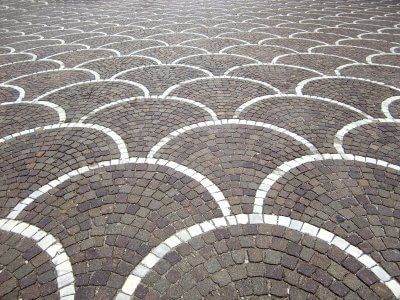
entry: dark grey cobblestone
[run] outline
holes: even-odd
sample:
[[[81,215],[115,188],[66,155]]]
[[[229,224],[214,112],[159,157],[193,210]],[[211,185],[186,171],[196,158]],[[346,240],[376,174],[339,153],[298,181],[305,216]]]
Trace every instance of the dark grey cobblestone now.
[[[372,1],[360,0],[339,1],[327,0],[140,1],[136,0],[60,1],[48,0],[22,1],[0,0],[0,299],[7,299],[292,299],[400,299],[400,151],[400,3],[395,0]]]

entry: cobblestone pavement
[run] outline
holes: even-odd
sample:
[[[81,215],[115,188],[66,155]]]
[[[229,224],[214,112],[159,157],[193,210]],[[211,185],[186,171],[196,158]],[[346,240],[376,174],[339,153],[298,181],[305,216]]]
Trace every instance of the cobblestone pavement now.
[[[58,1],[52,0],[0,0],[0,299],[259,299],[400,299],[400,2],[396,0],[178,0],[139,1],[135,0]]]

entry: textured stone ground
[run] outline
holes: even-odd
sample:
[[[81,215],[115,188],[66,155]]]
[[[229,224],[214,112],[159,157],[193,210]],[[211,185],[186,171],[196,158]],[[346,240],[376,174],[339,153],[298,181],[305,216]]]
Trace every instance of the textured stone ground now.
[[[348,0],[338,1],[318,0],[116,1],[0,0],[0,299],[158,299],[257,299],[400,299],[400,6],[399,1]]]

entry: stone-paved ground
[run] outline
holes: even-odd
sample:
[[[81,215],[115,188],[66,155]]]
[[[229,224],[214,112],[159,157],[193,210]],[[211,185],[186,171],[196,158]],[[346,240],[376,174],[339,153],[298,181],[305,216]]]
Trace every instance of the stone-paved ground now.
[[[396,0],[269,0],[165,1],[108,0],[94,1],[0,0],[0,219],[0,299],[160,299],[391,299],[400,298],[400,32],[400,3]]]

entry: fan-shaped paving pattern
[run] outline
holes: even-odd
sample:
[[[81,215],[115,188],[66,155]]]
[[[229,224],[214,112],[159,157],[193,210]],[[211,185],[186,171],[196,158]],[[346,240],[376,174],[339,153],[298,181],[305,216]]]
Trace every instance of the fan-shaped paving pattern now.
[[[292,54],[290,55],[284,56],[277,59],[276,62],[279,63],[296,66],[303,67],[318,71],[327,75],[335,75],[335,70],[339,67],[346,64],[353,63],[353,61],[344,58],[333,56],[328,55],[310,54]]]
[[[237,31],[237,30],[229,28],[219,27],[202,27],[204,26],[196,28],[187,30],[187,32],[200,34],[205,35],[210,38],[214,38],[222,34],[229,33],[233,33]]]
[[[309,48],[321,45],[325,44],[324,43],[306,39],[294,38],[273,38],[271,39],[267,39],[261,42],[261,45],[279,46],[291,49],[297,51],[302,52],[306,52]]]
[[[181,43],[181,45],[188,46],[196,47],[207,51],[213,53],[217,53],[223,49],[230,46],[237,45],[246,44],[244,43],[246,42],[235,39],[229,38],[221,38],[215,37],[217,38],[200,38],[192,41],[188,41]]]
[[[97,60],[80,65],[81,67],[93,70],[100,74],[101,78],[106,79],[104,78],[109,78],[118,73],[127,69],[133,68],[135,67],[147,65],[154,64],[154,61],[149,58],[138,57],[134,56],[124,56],[120,57],[105,58]]]
[[[122,54],[124,55],[128,55],[133,52],[152,47],[162,46],[166,45],[160,41],[154,40],[148,40],[142,39],[144,40],[128,40],[121,42],[117,42],[109,44],[102,46],[102,48],[113,49],[118,51]]]
[[[34,103],[12,103],[14,104],[2,105],[0,107],[0,137],[2,137],[25,130],[37,127],[44,126],[48,124],[54,124],[59,122],[59,117],[56,111],[48,107]]]
[[[255,32],[260,32],[277,35],[277,36],[289,38],[288,37],[291,35],[295,33],[305,32],[302,30],[290,28],[278,27],[273,27],[263,28],[261,27],[259,28],[254,29]]]
[[[304,32],[300,33],[293,34],[293,37],[314,40],[319,42],[323,42],[329,44],[335,44],[338,40],[342,39],[347,38],[347,36],[330,33],[314,32]]]
[[[4,54],[0,55],[0,65],[8,64],[28,60],[32,60],[32,56],[28,54]]]
[[[194,169],[212,180],[221,190],[232,206],[232,213],[251,212],[253,200],[257,187],[261,182],[263,178],[284,161],[292,159],[310,153],[307,147],[285,134],[261,127],[238,125],[223,125],[219,126],[210,126],[197,128],[183,133],[161,148],[155,157],[172,160]]]
[[[262,40],[268,38],[273,38],[277,36],[269,34],[268,33],[258,32],[232,32],[230,33],[225,33],[220,35],[220,37],[223,37],[236,39],[245,41],[251,44],[256,44]]]
[[[224,53],[233,54],[243,55],[251,58],[256,59],[264,63],[271,63],[274,58],[281,55],[293,53],[295,52],[291,50],[286,48],[281,47],[269,46],[247,45],[241,45],[239,46],[235,46],[224,50]]]
[[[54,62],[50,61],[30,61],[26,62],[18,62],[13,64],[9,64],[5,66],[0,66],[0,82],[4,82],[20,76],[31,74],[38,72],[41,72],[49,70],[55,70],[59,69],[60,65]]]
[[[58,39],[62,39],[66,43],[71,43],[88,38],[95,37],[99,37],[104,35],[104,34],[96,32],[87,32],[83,33],[78,33],[68,34],[55,37]]]
[[[400,71],[400,67],[396,67],[377,65],[351,65],[340,69],[340,74],[344,76],[358,77],[381,82],[396,87],[400,87],[400,79],[398,75]]]
[[[400,299],[399,188],[399,146],[400,89],[398,56],[400,52],[400,7],[396,0],[372,1],[297,0],[174,1],[156,0],[149,3],[137,0],[69,1],[19,1],[3,0],[0,4],[0,215],[0,226],[8,232],[11,223],[20,218],[26,221],[15,227],[27,226],[32,222],[43,230],[36,238],[49,233],[59,242],[56,255],[45,260],[59,276],[47,282],[34,276],[24,280],[18,269],[10,273],[0,264],[0,298],[89,299],[166,298],[271,299]],[[68,267],[68,276],[60,275],[59,256],[67,260],[71,256],[73,270]],[[22,234],[13,234],[11,239],[28,248],[36,246]],[[325,244],[332,231],[358,247],[349,246],[338,237]],[[4,248],[0,230],[0,259],[14,251]],[[299,219],[328,230],[295,221]],[[263,209],[276,215],[262,215]]]
[[[169,96],[176,96],[186,98],[197,101],[205,105],[215,111],[216,114],[221,117],[231,117],[235,109],[243,103],[254,98],[266,95],[275,94],[276,92],[270,87],[260,84],[262,83],[247,81],[242,79],[230,78],[220,78],[216,78],[204,79],[183,83],[169,93]]]
[[[333,160],[308,163],[292,170],[281,178],[273,185],[264,202],[264,213],[288,216],[292,218],[310,223],[334,233],[371,256],[377,262],[392,276],[399,277],[400,273],[398,257],[399,253],[398,204],[400,197],[399,174],[393,171],[372,165],[355,162],[349,162]]]
[[[144,85],[150,92],[150,94],[158,94],[160,95],[171,86],[187,80],[196,78],[201,77],[206,77],[210,75],[201,70],[194,69],[187,66],[161,65],[153,65],[151,66],[141,67],[126,72],[116,77],[119,79],[130,80]]]
[[[399,137],[400,124],[396,123],[373,123],[360,126],[353,129],[344,136],[343,146],[347,154],[348,153],[364,156],[369,156],[378,159],[384,160],[393,164],[400,165],[400,135]]]
[[[87,297],[92,298],[101,297],[112,298],[134,266],[154,247],[169,236],[180,229],[221,215],[215,202],[207,191],[196,181],[168,167],[143,164],[125,164],[119,166],[107,167],[91,171],[66,182],[51,191],[48,196],[43,197],[31,205],[27,212],[23,214],[22,218],[39,227],[43,227],[56,236],[65,247],[67,254],[70,258],[76,279],[76,298]]]
[[[19,93],[15,88],[0,86],[0,103],[9,102],[13,102],[18,99],[20,94]]]
[[[253,297],[271,297],[275,299],[286,298],[306,299],[315,297],[335,299],[340,298],[368,299],[391,298],[391,293],[370,271],[364,268],[352,257],[343,253],[337,248],[293,230],[271,225],[237,225],[231,227],[213,230],[180,245],[158,262],[138,286],[134,295],[135,299],[167,297],[171,299],[203,299],[211,298],[234,299]]]
[[[69,51],[65,53],[61,53],[50,57],[52,59],[60,61],[64,63],[67,68],[71,68],[84,63],[88,61],[98,59],[112,57],[116,56],[116,53],[112,51],[103,49],[92,49],[88,50],[84,49],[83,50],[73,51]]]
[[[144,96],[143,90],[136,86],[125,82],[98,81],[96,82],[91,82],[69,86],[55,91],[40,99],[40,101],[47,101],[59,105],[65,109],[67,117],[67,121],[79,121],[79,119],[93,110],[105,104],[120,100],[137,96]]]
[[[155,58],[166,64],[174,62],[176,60],[192,55],[204,54],[206,51],[201,49],[185,46],[161,46],[159,47],[153,47],[146,49],[134,52],[133,54],[146,56]]]
[[[318,76],[318,73],[309,70],[283,65],[266,64],[262,65],[258,65],[244,66],[235,69],[228,73],[231,76],[237,76],[262,81],[272,85],[277,88],[284,93],[293,93],[297,85],[302,81],[306,79],[311,78]]]
[[[359,47],[336,45],[337,46],[324,46],[313,48],[311,51],[314,53],[328,54],[332,55],[341,56],[341,57],[350,59],[355,60],[361,63],[365,63],[368,56],[371,55],[379,53],[380,52],[376,50],[363,48]]]
[[[396,54],[380,54],[382,55],[373,56],[371,59],[372,63],[378,64],[382,64],[395,66],[400,67],[400,55]]]
[[[204,36],[198,34],[190,33],[167,33],[163,34],[159,34],[151,36],[150,38],[162,41],[168,44],[169,45],[175,45],[180,44],[186,41],[193,40],[200,38],[204,38]]]
[[[385,52],[390,52],[390,48],[395,47],[400,45],[398,44],[397,44],[385,41],[378,40],[362,39],[347,39],[349,40],[344,40],[339,42],[340,45],[347,45],[352,46],[363,47],[377,50]]]
[[[185,58],[178,60],[178,63],[183,64],[191,65],[200,67],[211,72],[212,73],[217,76],[222,75],[229,69],[236,66],[240,66],[246,64],[251,64],[256,62],[255,60],[247,57],[234,55],[222,54],[206,54],[202,55],[198,55]]]
[[[132,156],[145,156],[150,150],[159,140],[173,131],[188,125],[199,122],[209,120],[210,118],[209,114],[202,109],[190,104],[179,101],[173,100],[153,98],[145,98],[141,99],[134,99],[128,102],[107,108],[98,112],[85,121],[91,122],[105,126],[112,129],[122,137],[126,143],[129,151]]]
[[[107,44],[121,42],[130,40],[130,37],[120,36],[98,36],[100,37],[95,37],[84,39],[77,41],[78,43],[86,45],[92,48],[94,48],[102,46]]]
[[[372,116],[377,117],[382,117],[383,115],[380,109],[381,102],[390,97],[400,94],[400,92],[388,87],[383,86],[375,83],[354,79],[343,78],[335,77],[337,78],[323,79],[323,78],[306,83],[302,89],[303,94],[323,97],[332,99],[347,104],[351,105]]]
[[[46,46],[30,49],[25,52],[31,53],[37,56],[37,59],[42,59],[52,55],[56,55],[56,54],[68,51],[74,51],[84,49],[88,48],[87,47],[83,45],[79,44],[75,45],[75,44],[64,44],[60,45],[56,45]]]
[[[93,129],[82,129],[68,128],[70,129],[46,130],[32,134],[25,135],[0,144],[0,168],[2,175],[0,184],[1,188],[0,193],[1,207],[6,208],[1,211],[1,217],[8,213],[8,209],[13,207],[21,200],[48,182],[59,177],[72,170],[98,162],[115,158],[119,158],[119,153],[116,145],[111,139],[101,132]]]
[[[17,234],[7,232],[0,230],[0,266],[1,270],[0,277],[0,297],[3,299],[58,299],[58,291],[56,279],[56,273],[53,265],[50,260],[52,258],[39,247],[30,239],[18,236]]]
[[[61,41],[54,39],[40,39],[42,40],[26,41],[9,44],[9,46],[14,48],[17,51],[26,51],[26,50],[38,47],[54,45],[61,44]]]
[[[248,119],[272,124],[284,128],[305,138],[318,148],[320,152],[332,153],[337,152],[333,146],[334,138],[337,131],[347,124],[357,120],[363,119],[363,115],[343,107],[318,99],[290,96],[292,97],[276,97],[263,99],[247,108],[240,114],[240,118]]]
[[[30,75],[26,76],[16,79],[10,81],[9,84],[15,85],[24,89],[25,91],[25,96],[23,100],[29,101],[34,99],[45,93],[57,88],[70,84],[76,83],[82,81],[86,81],[94,79],[94,75],[86,71],[76,70],[59,70],[55,71],[48,71]]]
[[[130,30],[122,32],[123,35],[133,37],[131,38],[139,39],[143,39],[152,35],[165,33],[169,33],[171,31],[161,28],[143,28],[139,29]]]

